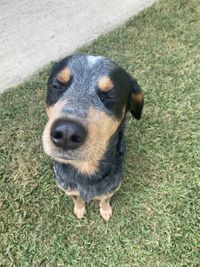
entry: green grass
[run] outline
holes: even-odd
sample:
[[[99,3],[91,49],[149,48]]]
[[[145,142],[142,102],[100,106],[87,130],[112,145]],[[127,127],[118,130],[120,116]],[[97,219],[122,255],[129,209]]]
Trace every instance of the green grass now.
[[[0,96],[0,139],[0,173],[1,177],[0,184],[0,252],[0,266],[95,266],[166,267],[200,267],[200,97],[200,6],[198,0],[163,0],[143,12],[112,32],[99,38],[90,45],[80,49],[81,52],[108,56],[115,60],[137,78],[145,92],[145,107],[141,122],[129,120],[126,133],[127,150],[125,179],[120,190],[112,199],[114,215],[109,223],[104,223],[100,217],[97,202],[89,203],[85,218],[81,222],[72,215],[72,201],[58,189],[53,179],[52,164],[48,157],[42,152],[41,137],[46,120],[45,111],[46,82],[50,67],[48,67],[30,80]]]

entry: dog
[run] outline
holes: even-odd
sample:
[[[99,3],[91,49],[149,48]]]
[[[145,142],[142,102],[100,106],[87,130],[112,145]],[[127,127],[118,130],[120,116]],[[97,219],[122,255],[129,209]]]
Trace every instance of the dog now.
[[[85,213],[85,203],[95,199],[99,200],[100,214],[106,222],[112,217],[112,209],[110,205],[110,199],[119,188],[121,184],[124,172],[124,162],[125,146],[123,138],[128,110],[138,121],[141,117],[144,101],[144,95],[136,79],[132,78],[127,72],[113,61],[105,57],[80,54],[74,54],[61,60],[53,66],[47,83],[46,112],[47,110],[48,121],[44,129],[42,140],[45,153],[53,159],[53,167],[56,180],[59,186],[68,196],[72,197],[74,204],[74,213],[78,218],[82,218]]]

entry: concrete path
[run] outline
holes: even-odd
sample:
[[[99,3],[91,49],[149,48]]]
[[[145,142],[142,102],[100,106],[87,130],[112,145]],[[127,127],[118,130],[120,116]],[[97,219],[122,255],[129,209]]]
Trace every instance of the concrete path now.
[[[19,1],[9,0],[0,0],[0,93],[9,87],[14,86],[26,79],[43,66],[53,60],[56,60],[72,52],[78,47],[91,41],[101,34],[107,32],[113,28],[126,20],[154,2],[154,0],[71,0],[23,0]]]

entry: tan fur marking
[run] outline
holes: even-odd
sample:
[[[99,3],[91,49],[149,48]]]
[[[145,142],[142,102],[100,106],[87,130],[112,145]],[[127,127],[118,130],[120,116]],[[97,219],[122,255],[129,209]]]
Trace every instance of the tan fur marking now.
[[[95,173],[97,171],[98,167],[98,162],[96,161],[72,161],[71,164],[76,168],[80,171],[79,172],[89,175],[91,175]]]
[[[92,161],[76,160],[67,160],[60,158],[62,159],[57,159],[58,162],[59,160],[59,162],[68,164],[68,163],[75,167],[79,172],[83,174],[90,175],[94,174],[98,169],[99,163],[98,161]]]
[[[116,191],[118,191],[121,185],[119,185],[119,187],[114,191],[105,195],[98,196],[93,199],[95,200],[99,200],[100,213],[102,217],[106,222],[109,221],[112,216],[112,207],[111,207],[109,202],[111,197],[113,196]]]
[[[79,219],[83,218],[83,217],[85,213],[85,203],[81,198],[80,196],[75,196],[74,198],[73,196],[74,208],[74,212],[75,216]]]
[[[47,106],[46,109],[47,116],[50,117],[50,115],[52,111],[53,107],[51,106]]]
[[[67,101],[66,100],[62,101],[64,100],[59,100],[59,101],[55,103],[55,104],[51,106],[47,106],[46,108],[46,112],[48,117],[51,121],[55,119],[57,117],[58,117],[59,114],[61,114],[61,111],[63,107],[67,104]]]
[[[66,84],[69,80],[71,75],[71,72],[69,68],[65,68],[59,72],[57,77],[59,81]]]
[[[99,80],[98,85],[100,90],[104,92],[106,92],[110,90],[113,86],[112,80],[108,77],[106,76],[104,76]]]
[[[117,120],[108,115],[104,112],[96,109],[92,107],[90,107],[87,120],[88,122],[87,129],[88,127],[88,136],[84,145],[87,149],[86,153],[87,157],[92,157],[95,161],[99,161],[102,157],[105,152],[108,142],[110,138],[115,132],[119,126],[120,122],[120,121]]]
[[[52,152],[53,147],[54,147],[50,138],[50,135],[51,127],[54,121],[60,117],[62,113],[62,108],[66,105],[67,101],[66,100],[64,101],[61,100],[57,102],[54,105],[46,108],[46,111],[49,119],[47,123],[46,124],[45,128],[43,132],[42,140],[43,142],[43,146],[45,153],[53,157]]]
[[[68,190],[63,189],[59,184],[60,183],[57,183],[59,188],[61,188],[66,194],[68,196],[72,197],[74,204],[74,211],[73,211],[76,217],[80,219],[84,216],[85,212],[85,202],[81,199],[80,194],[81,193],[77,190],[70,189]]]
[[[134,102],[138,103],[142,103],[144,99],[144,97],[143,93],[138,93],[140,94],[132,94],[131,97]]]
[[[64,190],[66,194],[66,195],[71,196],[80,196],[80,192],[78,190],[70,189],[68,190]]]
[[[111,207],[109,202],[110,200],[108,197],[107,199],[101,200],[100,201],[99,205],[100,209],[100,213],[103,219],[107,222],[109,221],[112,216],[112,207]]]

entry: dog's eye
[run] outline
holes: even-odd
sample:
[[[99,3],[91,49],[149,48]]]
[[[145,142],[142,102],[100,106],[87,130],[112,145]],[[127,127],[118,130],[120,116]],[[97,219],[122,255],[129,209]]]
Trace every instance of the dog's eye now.
[[[58,90],[65,90],[65,86],[66,87],[62,82],[56,81],[58,82],[54,82],[52,85],[53,89]]]
[[[112,101],[116,101],[117,99],[113,92],[108,91],[110,92],[103,92],[99,91],[99,97],[102,102],[109,101],[109,102]]]
[[[52,82],[51,87],[57,91],[62,91],[66,90],[69,86],[70,87],[71,84],[73,79],[73,76],[71,75],[68,81],[67,82],[67,83],[61,81],[55,77]]]
[[[101,101],[104,101],[105,97],[103,94],[100,94],[99,97]]]

